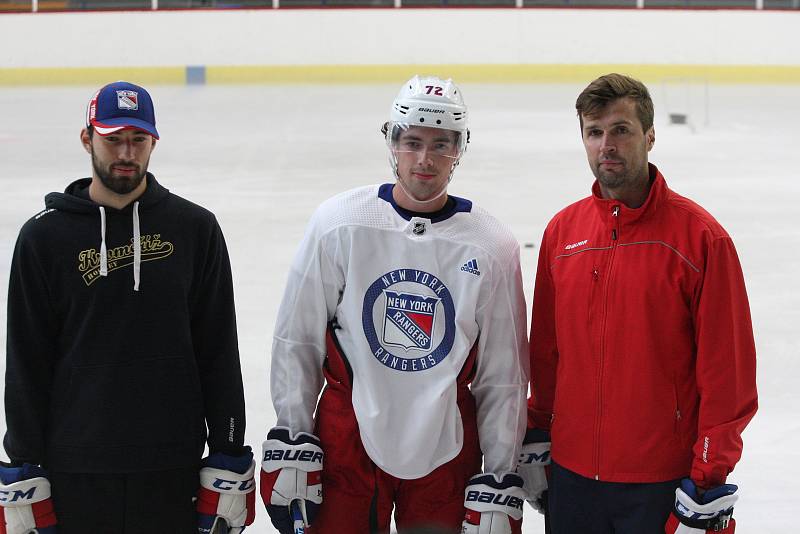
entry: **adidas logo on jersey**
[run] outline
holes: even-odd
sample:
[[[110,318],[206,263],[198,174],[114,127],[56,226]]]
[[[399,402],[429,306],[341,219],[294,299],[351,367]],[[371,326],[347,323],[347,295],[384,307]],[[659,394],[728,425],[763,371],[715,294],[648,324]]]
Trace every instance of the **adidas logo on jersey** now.
[[[461,266],[461,271],[469,273],[478,276],[482,275],[478,267],[476,259],[472,259]]]

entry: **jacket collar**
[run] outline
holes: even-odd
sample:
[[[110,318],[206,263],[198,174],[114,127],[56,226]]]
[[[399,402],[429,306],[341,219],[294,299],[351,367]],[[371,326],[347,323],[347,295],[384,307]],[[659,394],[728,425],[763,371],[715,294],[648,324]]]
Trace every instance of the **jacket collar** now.
[[[653,163],[648,163],[651,185],[647,198],[644,204],[638,208],[629,208],[620,201],[615,199],[603,199],[597,179],[592,186],[592,195],[593,203],[604,220],[613,220],[615,209],[618,209],[617,215],[619,224],[633,224],[651,215],[657,210],[668,190],[664,177]]]

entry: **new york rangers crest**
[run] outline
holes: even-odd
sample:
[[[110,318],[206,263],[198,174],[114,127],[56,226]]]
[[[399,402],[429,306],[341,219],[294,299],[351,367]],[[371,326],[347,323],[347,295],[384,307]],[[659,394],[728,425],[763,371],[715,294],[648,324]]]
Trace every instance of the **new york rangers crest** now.
[[[118,109],[136,111],[134,110],[138,110],[138,94],[136,91],[126,90],[116,90],[117,96],[117,101]]]
[[[414,269],[396,269],[381,276],[367,290],[364,299],[362,318],[364,333],[374,356],[382,364],[395,370],[412,372],[426,370],[436,365],[449,355],[455,338],[455,308],[449,291],[441,280],[429,273]]]
[[[436,314],[439,298],[413,294],[384,290],[385,300],[385,320],[383,336],[383,340],[386,344],[398,346],[408,349],[415,348],[427,350],[431,348]]]

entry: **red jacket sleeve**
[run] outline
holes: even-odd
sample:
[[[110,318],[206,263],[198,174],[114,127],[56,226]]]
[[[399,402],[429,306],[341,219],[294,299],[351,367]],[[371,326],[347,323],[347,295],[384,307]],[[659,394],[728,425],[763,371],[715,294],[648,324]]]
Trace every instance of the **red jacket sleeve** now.
[[[548,233],[545,229],[540,250],[535,282],[530,337],[531,391],[532,395],[528,402],[528,427],[550,430],[556,382],[556,373],[558,358],[555,323],[555,290],[550,270],[550,257],[548,243]]]
[[[757,410],[756,372],[755,349],[748,301],[740,263],[731,239],[725,236],[715,238],[710,242],[702,286],[695,299],[696,374],[700,403],[698,422],[698,439],[693,448],[694,458],[690,477],[703,488],[722,484],[742,455],[742,432]]]

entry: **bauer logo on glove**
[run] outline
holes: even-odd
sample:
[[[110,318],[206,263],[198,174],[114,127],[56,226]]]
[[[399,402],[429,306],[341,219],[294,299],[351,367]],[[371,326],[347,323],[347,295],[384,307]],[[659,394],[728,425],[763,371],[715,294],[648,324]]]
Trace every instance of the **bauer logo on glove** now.
[[[292,461],[303,462],[318,462],[321,466],[323,459],[323,454],[321,451],[317,451],[298,449],[290,449],[286,450],[276,449],[274,450],[265,450],[263,454],[263,462],[276,461],[288,462]]]
[[[465,501],[467,503],[478,503],[493,504],[510,508],[517,509],[521,511],[523,507],[523,499],[497,491],[486,491],[468,490]]]
[[[501,476],[489,473],[485,473],[471,477],[465,492],[465,501],[464,506],[466,510],[465,518],[462,524],[462,534],[519,534],[521,527],[521,521],[525,496],[522,486],[524,481],[516,474],[506,473]]]

